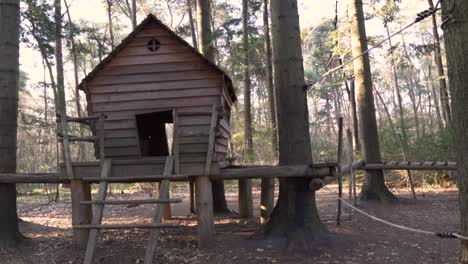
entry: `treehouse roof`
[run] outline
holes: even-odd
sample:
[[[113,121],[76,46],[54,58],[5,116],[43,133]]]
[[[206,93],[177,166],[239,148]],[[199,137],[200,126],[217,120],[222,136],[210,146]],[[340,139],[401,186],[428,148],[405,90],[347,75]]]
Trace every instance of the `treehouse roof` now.
[[[87,93],[87,88],[84,84],[92,80],[107,64],[111,62],[113,58],[117,56],[121,51],[125,49],[132,40],[147,26],[153,24],[158,26],[162,29],[166,31],[177,41],[181,44],[189,48],[193,55],[200,58],[215,71],[224,77],[225,82],[231,98],[234,103],[237,99],[233,86],[232,81],[225,71],[215,64],[209,60],[202,54],[198,50],[193,47],[182,38],[163,23],[152,14],[149,14],[146,19],[145,19],[118,45],[84,78],[78,86],[79,89]]]

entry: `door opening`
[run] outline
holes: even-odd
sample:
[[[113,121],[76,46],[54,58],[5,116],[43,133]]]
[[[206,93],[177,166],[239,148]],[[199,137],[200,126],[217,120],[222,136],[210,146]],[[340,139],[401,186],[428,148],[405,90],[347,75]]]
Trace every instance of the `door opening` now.
[[[136,115],[136,120],[139,140],[141,156],[145,157],[150,156],[168,156],[172,149],[173,111],[169,110],[165,111]]]

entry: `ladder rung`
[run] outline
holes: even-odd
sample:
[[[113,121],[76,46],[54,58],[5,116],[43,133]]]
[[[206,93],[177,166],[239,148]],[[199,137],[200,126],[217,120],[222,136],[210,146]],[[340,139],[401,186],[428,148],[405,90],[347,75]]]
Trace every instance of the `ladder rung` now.
[[[181,203],[183,199],[148,199],[144,200],[98,200],[86,201],[82,201],[81,204],[111,204],[115,205],[128,204],[145,204],[166,203]]]
[[[66,121],[69,122],[85,123],[89,123],[86,121],[91,121],[98,120],[100,117],[100,115],[92,115],[94,116],[78,117],[74,117],[66,116]],[[57,115],[57,121],[60,121],[61,115]]]
[[[74,225],[73,228],[76,229],[132,229],[136,228],[139,229],[151,229],[156,228],[154,229],[163,228],[176,228],[180,227],[177,225],[160,223],[155,223],[153,224],[105,224],[101,225],[97,224],[93,225],[94,224],[80,225]]]
[[[99,138],[95,136],[80,137],[76,136],[69,136],[69,141],[80,142],[96,142]],[[64,136],[62,135],[58,135],[62,137]],[[63,139],[58,140],[61,141],[63,141]]]

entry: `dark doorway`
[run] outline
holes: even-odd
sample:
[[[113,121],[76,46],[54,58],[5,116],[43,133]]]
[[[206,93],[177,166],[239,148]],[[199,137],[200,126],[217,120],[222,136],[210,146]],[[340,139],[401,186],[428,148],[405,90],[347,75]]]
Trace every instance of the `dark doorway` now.
[[[168,156],[170,150],[168,140],[168,128],[173,126],[167,126],[173,123],[173,112],[169,110],[170,111],[164,111],[152,113],[136,115],[136,120],[138,132],[141,156]]]

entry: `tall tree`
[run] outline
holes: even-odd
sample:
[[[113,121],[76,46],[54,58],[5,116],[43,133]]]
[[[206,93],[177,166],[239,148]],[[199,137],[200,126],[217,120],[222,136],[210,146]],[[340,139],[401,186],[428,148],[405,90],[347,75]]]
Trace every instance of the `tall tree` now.
[[[55,10],[54,16],[55,26],[55,48],[56,70],[56,75],[57,97],[58,95],[56,108],[58,113],[65,114],[66,112],[66,102],[65,97],[64,78],[63,61],[62,40],[62,19],[61,4],[61,0],[55,0],[54,4]]]
[[[0,131],[0,173],[15,173],[17,159],[16,154],[17,132],[18,93],[19,85],[19,16],[19,0],[0,0],[0,41],[0,124],[1,122]],[[7,248],[15,245],[19,238],[16,196],[16,188],[14,184],[0,184],[0,249]]]
[[[279,165],[311,164],[312,160],[307,101],[307,96],[305,86],[302,51],[297,0],[271,0],[272,35],[274,79],[276,95],[279,147]],[[273,236],[286,237],[295,241],[313,237],[327,231],[319,217],[316,205],[315,192],[310,190],[306,178],[279,179],[280,184],[278,200],[269,220],[264,229],[267,236]]]
[[[137,25],[137,14],[136,16],[137,11],[137,7],[136,0],[132,0],[131,10],[131,14],[132,28],[135,29]]]
[[[251,93],[250,64],[249,59],[250,55],[249,40],[249,15],[248,0],[242,0],[243,34],[242,40],[243,56],[243,70],[242,72],[243,76],[244,98],[244,135],[245,159],[248,163],[252,163],[254,159],[252,119],[251,100]],[[243,180],[239,180],[239,216],[248,218],[253,216],[252,186],[252,183],[250,179],[245,179]]]
[[[353,57],[358,57],[354,62],[354,67],[355,83],[357,91],[357,97],[360,126],[360,132],[362,148],[362,153],[365,161],[369,163],[377,163],[381,162],[381,158],[376,118],[370,65],[368,53],[364,54],[362,53],[368,49],[364,18],[362,0],[348,0],[348,12],[351,23],[351,39],[352,53]],[[370,199],[381,200],[395,200],[396,198],[388,189],[385,184],[383,170],[367,170],[365,173],[365,180],[360,193],[360,199],[366,200]]]
[[[446,21],[443,26],[446,50],[447,60],[448,77],[450,84],[450,89],[452,101],[453,117],[452,125],[454,134],[454,147],[456,151],[458,170],[460,210],[461,222],[461,230],[463,235],[468,236],[468,131],[468,55],[468,1],[464,0],[446,0],[442,2],[442,20]],[[461,239],[461,250],[459,258],[459,263],[468,264],[468,241]]]
[[[193,7],[192,9],[193,1],[191,0],[187,0],[187,10],[189,17],[189,24],[192,42],[192,46],[196,49],[198,49],[196,33],[195,27],[196,28],[194,19],[193,18]]]
[[[214,63],[214,55],[213,36],[211,28],[211,15],[210,0],[196,0],[197,12],[197,20],[198,50],[208,59]],[[229,212],[227,205],[225,194],[224,186],[224,182],[221,180],[211,180],[212,187],[213,203],[213,207],[214,213],[225,213]]]
[[[437,18],[435,12],[432,16],[433,31],[434,43],[434,58],[437,70],[438,76],[439,87],[440,97],[442,107],[442,111],[445,127],[450,127],[451,121],[451,112],[448,91],[442,59],[441,50],[440,39],[438,31]],[[429,6],[432,8],[434,8],[433,0],[428,0]]]
[[[265,75],[268,94],[268,98],[270,109],[269,109],[271,124],[271,137],[272,151],[275,158],[277,158],[278,152],[278,146],[276,114],[275,99],[273,81],[272,60],[271,62],[272,57],[270,36],[269,13],[269,0],[263,0],[263,16],[264,38],[265,62]],[[274,186],[275,180],[271,178],[262,178],[261,183],[261,199],[260,203],[261,207],[261,214],[260,221],[262,224],[266,223],[270,215],[274,205]]]

